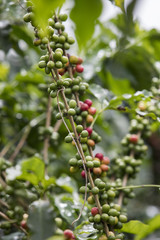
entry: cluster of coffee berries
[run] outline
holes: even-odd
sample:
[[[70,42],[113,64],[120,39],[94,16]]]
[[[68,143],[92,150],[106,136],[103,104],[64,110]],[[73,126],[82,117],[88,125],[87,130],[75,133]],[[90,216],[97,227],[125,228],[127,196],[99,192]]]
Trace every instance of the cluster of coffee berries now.
[[[12,164],[5,159],[0,157],[0,161],[1,179],[3,179],[2,183],[0,185],[0,194],[1,204],[0,208],[5,216],[6,216],[6,220],[5,221],[1,221],[0,224],[1,229],[3,229],[4,233],[7,234],[11,232],[14,228],[14,226],[12,222],[21,227],[25,229],[27,228],[27,223],[26,225],[27,217],[25,216],[29,216],[26,213],[27,209],[23,206],[26,206],[32,202],[36,200],[37,200],[38,196],[29,188],[28,187],[26,183],[16,180],[7,180],[3,177],[7,175],[5,171],[7,168],[12,166]]]
[[[80,193],[85,194],[87,190],[88,197],[87,200],[89,204],[93,205],[89,217],[89,221],[93,223],[95,229],[99,230],[102,236],[98,240],[107,239],[124,239],[124,234],[116,234],[112,232],[122,228],[122,224],[127,221],[126,213],[120,204],[116,204],[115,202],[122,192],[117,191],[116,188],[123,186],[123,180],[127,175],[127,179],[134,177],[139,170],[144,154],[147,149],[142,137],[150,134],[149,120],[141,117],[137,115],[131,122],[129,133],[122,141],[123,149],[122,156],[112,161],[111,172],[109,165],[110,161],[108,157],[104,157],[102,153],[98,153],[94,156],[92,151],[95,147],[95,144],[101,141],[101,137],[93,130],[93,123],[96,110],[92,105],[92,102],[89,98],[84,101],[80,101],[79,97],[83,95],[88,87],[88,84],[84,82],[78,74],[83,72],[82,59],[76,56],[70,55],[66,52],[74,42],[74,38],[69,37],[65,31],[65,26],[61,23],[67,19],[67,14],[62,14],[51,16],[48,21],[48,25],[45,31],[40,28],[34,19],[34,8],[30,7],[27,14],[24,16],[24,20],[31,23],[34,27],[36,39],[34,41],[35,45],[47,52],[40,58],[39,67],[45,69],[46,74],[51,74],[53,82],[49,86],[48,91],[52,99],[57,97],[57,108],[58,112],[56,116],[57,120],[61,119],[65,120],[68,119],[72,128],[69,133],[65,138],[65,143],[72,143],[77,149],[77,155],[69,160],[70,170],[73,173],[80,170],[82,178],[89,179],[89,183],[84,186],[80,187]],[[75,239],[73,232],[67,229],[64,233],[65,238],[69,240]],[[53,130],[51,127],[45,129],[41,129],[42,134],[52,136]],[[134,195],[132,191],[125,189],[123,192],[124,196],[130,198]],[[109,175],[113,177],[114,181],[108,179]]]
[[[98,229],[99,230],[103,230],[103,223],[106,222],[110,228],[115,227],[113,228],[118,229],[122,228],[122,223],[123,223],[127,222],[127,218],[125,214],[121,210],[121,206],[117,204],[112,203],[110,204],[103,204],[102,207],[102,214],[99,213],[99,209],[96,207],[94,207],[91,209],[91,213],[89,217],[89,221],[94,223],[94,228]],[[116,239],[120,237],[116,236]]]

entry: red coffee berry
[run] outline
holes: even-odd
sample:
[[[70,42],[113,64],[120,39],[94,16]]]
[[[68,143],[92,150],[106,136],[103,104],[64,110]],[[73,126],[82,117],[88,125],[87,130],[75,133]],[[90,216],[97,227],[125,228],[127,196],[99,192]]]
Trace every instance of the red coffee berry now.
[[[94,115],[96,112],[96,108],[92,107],[91,106],[88,110],[89,114]]]
[[[93,129],[91,127],[87,127],[85,130],[87,130],[89,135],[89,137],[92,133]]]
[[[81,173],[82,178],[85,178],[85,172],[84,169]]]
[[[80,107],[81,111],[87,111],[89,107],[86,103],[80,102]]]
[[[108,165],[110,163],[110,159],[107,157],[103,157],[102,163]]]
[[[134,134],[132,134],[129,139],[130,142],[136,144],[137,143],[139,138],[138,135]]]
[[[78,73],[82,73],[84,70],[83,66],[79,64],[77,64],[75,68]]]
[[[90,108],[92,104],[92,101],[89,99],[87,99],[83,102],[86,103]]]
[[[99,211],[97,207],[93,207],[91,210],[91,214],[94,216],[99,213]]]
[[[103,154],[102,153],[98,153],[94,156],[97,158],[101,160],[103,160]]]
[[[73,232],[71,230],[67,229],[64,231],[64,235],[65,239],[72,239],[70,238],[74,237]]]
[[[27,229],[27,224],[26,220],[22,220],[20,224],[22,228]]]

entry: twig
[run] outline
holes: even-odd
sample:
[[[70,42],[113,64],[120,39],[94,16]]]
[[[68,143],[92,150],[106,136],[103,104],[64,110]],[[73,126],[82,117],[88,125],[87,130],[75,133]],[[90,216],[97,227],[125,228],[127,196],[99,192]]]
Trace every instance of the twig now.
[[[28,128],[28,126],[34,127],[35,126],[41,121],[45,118],[45,114],[44,113],[35,118],[30,121],[28,125],[27,125],[23,128],[21,129],[19,133],[15,136],[15,138],[8,143],[1,151],[0,153],[0,157],[4,157],[5,155],[9,150],[12,145],[16,142],[19,137],[20,134],[24,131],[25,131],[26,128]]]
[[[51,112],[52,108],[51,103],[52,103],[51,98],[49,95],[48,100],[47,110],[46,117],[46,122],[45,127],[48,128],[51,124]],[[50,137],[48,136],[46,136],[44,140],[44,147],[43,151],[44,161],[47,165],[48,163],[48,155],[49,141]]]
[[[124,195],[124,192],[121,192],[118,200],[118,203],[121,207],[123,199]],[[126,174],[123,179],[122,186],[125,187],[127,183],[128,177],[128,175]]]
[[[13,162],[16,157],[20,151],[24,144],[30,132],[31,128],[31,126],[28,126],[25,130],[25,131],[20,140],[18,144],[15,149],[15,150],[11,156],[10,155],[9,161],[12,162]]]
[[[123,187],[119,187],[115,189],[117,190],[130,189],[143,188],[153,187],[154,188],[160,188],[160,185],[149,184],[145,184],[143,185],[135,185],[131,186],[133,185]]]

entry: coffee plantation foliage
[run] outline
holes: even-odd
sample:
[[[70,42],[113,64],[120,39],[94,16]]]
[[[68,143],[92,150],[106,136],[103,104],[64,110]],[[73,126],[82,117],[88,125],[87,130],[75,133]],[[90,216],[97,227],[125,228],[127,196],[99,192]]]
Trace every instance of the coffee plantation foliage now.
[[[17,239],[46,240],[63,240],[68,239],[89,240],[96,239],[100,240],[113,239],[155,239],[160,237],[159,191],[160,173],[160,139],[159,135],[160,109],[159,101],[160,93],[160,82],[159,78],[160,68],[159,60],[160,52],[160,34],[158,30],[154,29],[147,31],[141,28],[138,22],[133,19],[133,12],[137,1],[133,0],[124,10],[124,1],[108,1],[107,6],[114,6],[115,12],[115,17],[104,21],[101,16],[109,11],[101,0],[45,1],[7,1],[2,0],[0,10],[0,149],[0,239],[5,240]]]

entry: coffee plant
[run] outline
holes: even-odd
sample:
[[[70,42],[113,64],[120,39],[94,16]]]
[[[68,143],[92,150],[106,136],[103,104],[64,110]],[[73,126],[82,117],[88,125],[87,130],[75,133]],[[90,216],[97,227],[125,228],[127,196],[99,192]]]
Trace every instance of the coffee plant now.
[[[59,7],[65,1],[46,1],[50,6],[43,9],[44,3],[33,2],[27,1],[23,7],[20,2],[17,8],[23,8],[24,14],[23,18],[27,31],[31,26],[35,36],[28,36],[28,45],[33,37],[32,52],[37,52],[40,61],[27,72],[23,71],[17,75],[15,81],[12,86],[6,86],[2,92],[2,99],[4,103],[1,114],[1,137],[2,147],[0,153],[0,239],[26,239],[71,240],[75,239],[82,240],[110,240],[131,239],[134,233],[136,240],[142,239],[160,227],[159,223],[160,215],[156,216],[146,224],[136,220],[131,220],[127,206],[129,202],[133,208],[137,208],[131,199],[136,197],[136,188],[158,189],[160,185],[147,183],[140,185],[134,183],[133,179],[136,179],[148,153],[148,141],[154,133],[159,131],[160,111],[160,80],[157,75],[151,77],[151,83],[148,90],[133,92],[131,88],[123,94],[115,94],[115,87],[105,87],[85,81],[83,73],[86,65],[82,58],[73,53],[75,40],[65,29],[68,14]],[[125,114],[122,122],[125,133],[118,148],[114,147],[114,154],[105,155],[111,144],[106,138],[105,128],[115,128],[112,116],[106,124],[105,114],[115,112],[117,122]],[[75,19],[78,4],[75,0],[75,11],[71,12],[71,18]],[[86,39],[77,32],[79,47],[82,48],[81,39]],[[87,35],[89,39],[94,31],[91,19],[91,27]],[[101,6],[93,0],[94,8],[97,4],[97,19]],[[8,68],[1,64],[2,76]],[[119,82],[117,91],[125,86]],[[10,129],[4,134],[4,128],[9,125]],[[103,75],[103,58],[101,58],[102,73],[98,75]],[[13,108],[16,113],[16,117],[11,117]],[[16,134],[11,140],[9,131]],[[21,29],[20,35],[27,34]],[[7,89],[12,92],[7,96]],[[117,54],[124,54],[119,51]],[[90,59],[90,52],[87,57]],[[101,146],[105,146],[103,151]],[[45,14],[40,11],[44,10]]]

